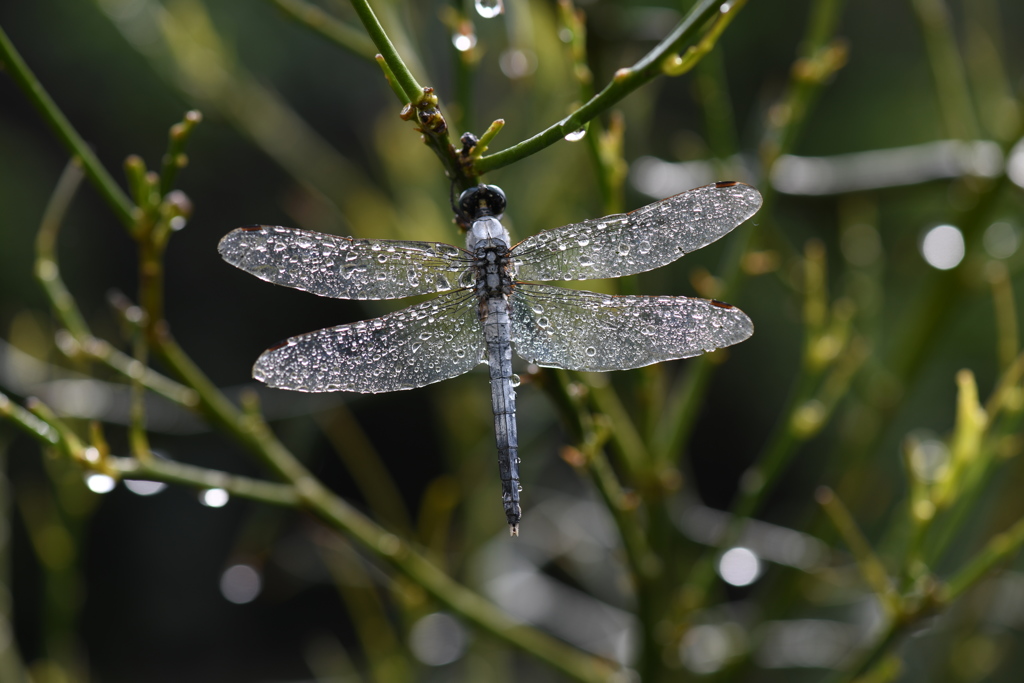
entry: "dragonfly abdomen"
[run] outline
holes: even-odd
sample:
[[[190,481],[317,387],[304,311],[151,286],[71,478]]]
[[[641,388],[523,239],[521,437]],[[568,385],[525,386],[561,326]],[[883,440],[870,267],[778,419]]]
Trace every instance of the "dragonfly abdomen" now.
[[[503,504],[511,535],[518,536],[518,526],[521,515],[517,424],[512,366],[511,331],[508,300],[504,295],[486,299],[486,316],[484,320],[484,332],[490,378],[491,393]]]
[[[513,384],[510,309],[508,297],[512,287],[507,246],[502,244],[478,249],[476,294],[479,298],[479,313],[483,327],[490,378],[491,393],[503,504],[511,535],[517,536],[519,520],[521,516],[518,445],[515,402],[515,390]]]

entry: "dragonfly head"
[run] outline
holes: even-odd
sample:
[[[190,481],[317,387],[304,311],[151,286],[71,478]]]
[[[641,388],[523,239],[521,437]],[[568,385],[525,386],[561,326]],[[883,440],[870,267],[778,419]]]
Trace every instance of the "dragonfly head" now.
[[[498,187],[494,185],[481,185],[465,190],[458,199],[458,212],[468,219],[466,223],[471,223],[482,216],[492,216],[500,220],[506,206],[506,200],[504,192]]]
[[[457,206],[460,220],[470,227],[467,236],[467,248],[474,252],[477,248],[496,246],[499,241],[507,248],[510,244],[509,234],[500,221],[506,206],[506,199],[503,191],[498,186],[481,184],[465,191],[460,195]]]

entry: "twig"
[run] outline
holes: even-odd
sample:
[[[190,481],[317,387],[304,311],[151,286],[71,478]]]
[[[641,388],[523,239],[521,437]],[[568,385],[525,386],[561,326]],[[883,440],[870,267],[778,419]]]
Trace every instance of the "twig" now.
[[[292,19],[306,26],[352,54],[369,60],[373,60],[377,51],[376,47],[368,37],[354,28],[330,15],[321,8],[303,0],[271,0],[275,5]]]
[[[8,419],[24,432],[46,445],[55,446],[59,444],[61,439],[60,433],[45,421],[41,419],[13,401],[5,394],[0,391],[0,415]]]
[[[986,545],[968,564],[955,574],[939,592],[939,600],[944,603],[949,603],[975,584],[999,564],[1014,556],[1024,545],[1024,518],[1016,522],[1010,529],[993,537]]]
[[[567,117],[530,138],[500,152],[480,158],[475,167],[477,173],[483,174],[508,165],[540,151],[575,131],[633,91],[662,73],[665,60],[675,56],[685,44],[694,40],[709,19],[719,12],[722,5],[721,0],[702,0],[660,44],[631,67],[620,69],[604,89]],[[727,12],[738,11],[731,8]]]
[[[947,134],[955,139],[974,140],[979,139],[979,127],[971,99],[964,65],[950,21],[949,11],[942,0],[912,0],[911,5],[920,23],[935,83],[942,116]]]
[[[197,110],[190,110],[185,115],[182,121],[172,126],[169,132],[168,147],[162,161],[162,167],[160,177],[160,197],[164,196],[173,189],[177,173],[187,165],[188,158],[183,151],[196,125],[202,121],[202,114]]]
[[[259,457],[295,489],[304,505],[335,528],[348,534],[373,553],[383,558],[438,600],[481,628],[537,657],[570,676],[580,681],[609,681],[613,676],[613,669],[599,660],[579,652],[533,629],[516,624],[483,598],[458,583],[396,536],[384,530],[345,501],[328,491],[285,447],[261,420],[241,414],[182,351],[166,331],[158,337],[154,350],[200,396],[200,407],[217,425]]]
[[[58,319],[67,330],[58,334],[58,345],[65,354],[73,358],[82,355],[102,363],[127,378],[137,378],[146,388],[183,406],[193,408],[196,404],[196,396],[190,389],[139,363],[104,340],[94,337],[69,290],[63,281],[56,257],[56,242],[61,223],[82,176],[82,169],[76,160],[66,166],[48,203],[36,239],[36,257],[34,272]]]
[[[110,175],[87,144],[74,129],[21,57],[0,26],[0,59],[21,89],[72,155],[80,159],[85,173],[110,206],[118,220],[127,228],[134,223],[135,208],[129,198]]]
[[[110,469],[122,478],[152,480],[183,485],[199,489],[220,488],[237,497],[285,507],[299,507],[301,500],[294,487],[290,485],[260,480],[220,471],[157,458],[151,455],[148,463],[136,458],[112,457],[108,458],[107,463]]]
[[[37,280],[44,290],[58,317],[70,333],[76,338],[90,337],[88,325],[76,305],[74,298],[61,279],[56,257],[56,246],[59,230],[72,199],[84,175],[79,161],[75,158],[66,165],[48,202],[36,236],[36,257],[34,271]]]
[[[351,0],[352,5],[372,41],[388,66],[395,79],[410,102],[418,102],[423,96],[423,89],[409,70],[400,56],[370,7],[367,0]]]
[[[762,178],[769,178],[774,159],[791,148],[806,119],[810,104],[817,92],[843,63],[844,50],[839,45],[830,46],[843,2],[839,0],[816,0],[812,8],[813,13],[805,33],[801,55],[794,64],[787,91],[775,106],[777,110],[789,112],[787,116],[772,117],[762,143]],[[704,355],[694,360],[688,373],[673,392],[666,411],[668,417],[664,422],[665,428],[656,435],[655,458],[671,458],[678,454],[688,440],[701,402],[709,384],[714,369],[710,355]],[[735,231],[729,243],[721,270],[723,283],[722,299],[731,300],[742,283],[741,263],[753,237],[753,229],[748,226]],[[764,201],[757,220],[763,225],[771,214],[776,192],[770,184],[759,183]]]
[[[858,527],[849,511],[832,490],[827,487],[820,487],[815,494],[817,500],[833,523],[842,538],[853,554],[862,577],[878,598],[891,618],[900,612],[900,600],[880,558],[876,554]]]

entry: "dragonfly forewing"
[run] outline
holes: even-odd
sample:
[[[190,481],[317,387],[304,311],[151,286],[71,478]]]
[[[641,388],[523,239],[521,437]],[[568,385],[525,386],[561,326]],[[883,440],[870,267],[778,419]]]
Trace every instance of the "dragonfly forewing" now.
[[[443,243],[362,239],[336,236],[277,226],[252,226],[231,231],[219,242],[219,252],[226,261],[266,281],[333,298],[352,299],[390,299],[422,294],[448,291],[472,284],[473,275],[468,255],[456,247]]]
[[[616,296],[536,284],[519,283],[512,297],[512,340],[516,353],[526,360],[541,366],[583,371],[602,371],[632,369],[663,361],[690,357],[740,342],[752,336],[753,324],[743,312],[732,306],[715,301],[695,298],[660,296]]]
[[[325,329],[291,338],[261,354],[253,368],[253,376],[271,387],[309,392],[344,391],[367,393],[379,393],[416,388],[464,374],[481,362],[485,346],[477,311],[477,299],[463,290],[443,294],[432,300],[373,319]]]
[[[762,204],[760,192],[748,185],[732,182],[714,184],[694,189],[646,206],[627,214],[612,215],[541,232],[520,242],[512,251],[518,271],[517,278],[527,281],[578,280],[620,277],[661,267],[722,237],[754,214]]]

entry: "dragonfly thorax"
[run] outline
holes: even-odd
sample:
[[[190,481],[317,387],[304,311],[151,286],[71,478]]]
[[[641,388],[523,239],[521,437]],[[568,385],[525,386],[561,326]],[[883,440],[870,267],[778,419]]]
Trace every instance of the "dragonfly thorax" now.
[[[476,294],[483,300],[511,294],[512,288],[512,282],[514,275],[510,270],[512,261],[508,254],[508,249],[502,245],[497,247],[485,247],[476,249],[476,267],[477,275],[475,287]]]
[[[487,215],[474,220],[467,235],[467,248],[472,252],[477,253],[480,249],[491,248],[499,248],[507,250],[510,244],[511,240],[508,232],[497,218]]]

